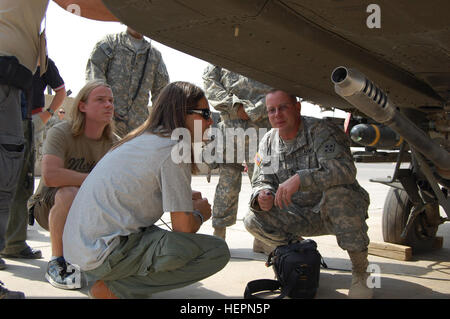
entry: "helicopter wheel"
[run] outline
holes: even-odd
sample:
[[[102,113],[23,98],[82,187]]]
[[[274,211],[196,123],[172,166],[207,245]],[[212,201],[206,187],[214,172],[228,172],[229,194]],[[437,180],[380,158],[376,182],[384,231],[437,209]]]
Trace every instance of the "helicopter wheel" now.
[[[385,242],[404,245],[412,247],[414,252],[428,251],[432,248],[436,238],[437,226],[429,226],[427,222],[427,217],[424,211],[420,212],[413,222],[409,230],[404,238],[401,235],[407,222],[408,218],[414,207],[405,190],[395,188],[391,188],[389,191],[384,204],[382,222],[382,228],[383,238]],[[433,204],[429,209],[433,209],[433,213],[439,214],[439,207],[437,204]]]

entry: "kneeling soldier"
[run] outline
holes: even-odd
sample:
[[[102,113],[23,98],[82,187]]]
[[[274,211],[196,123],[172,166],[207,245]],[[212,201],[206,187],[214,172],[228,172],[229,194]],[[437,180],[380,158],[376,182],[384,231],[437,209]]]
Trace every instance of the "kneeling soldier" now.
[[[261,141],[255,161],[255,171],[252,181],[253,192],[250,203],[250,210],[244,220],[247,230],[255,237],[254,250],[264,252],[304,236],[314,236],[334,234],[340,247],[348,252],[353,265],[352,270],[353,279],[349,294],[350,298],[372,298],[372,290],[367,287],[368,246],[369,240],[367,233],[368,227],[365,221],[368,217],[369,195],[356,181],[356,170],[349,147],[350,143],[343,131],[328,121],[300,116],[301,106],[296,97],[279,90],[273,90],[266,95],[266,105],[270,121],[273,129],[266,134]]]

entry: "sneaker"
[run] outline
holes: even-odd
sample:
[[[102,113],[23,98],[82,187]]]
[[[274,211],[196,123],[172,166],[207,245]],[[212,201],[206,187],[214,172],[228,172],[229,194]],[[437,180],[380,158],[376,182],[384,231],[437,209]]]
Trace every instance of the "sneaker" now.
[[[52,260],[48,263],[47,270],[45,277],[49,283],[53,286],[57,288],[64,289],[69,289],[69,290],[81,288],[81,275],[80,271],[65,261],[64,257],[59,257],[56,259]]]
[[[4,287],[3,281],[2,283],[0,280],[0,300],[5,299],[25,299],[25,296],[23,292],[15,291],[10,291]]]

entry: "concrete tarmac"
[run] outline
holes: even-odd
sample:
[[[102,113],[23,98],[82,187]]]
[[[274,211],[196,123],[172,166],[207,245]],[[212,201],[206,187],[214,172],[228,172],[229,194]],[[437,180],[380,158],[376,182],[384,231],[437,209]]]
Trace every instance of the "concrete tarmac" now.
[[[450,222],[439,226],[438,235],[444,237],[443,248],[414,256],[411,261],[402,261],[369,255],[369,261],[375,271],[372,277],[372,282],[375,287],[374,299],[423,299],[450,298]],[[216,274],[199,282],[186,287],[152,295],[154,299],[234,299],[243,298],[244,289],[249,281],[257,279],[274,279],[273,269],[265,267],[266,256],[252,251],[253,237],[246,231],[242,221],[247,211],[251,189],[248,177],[244,176],[239,201],[238,223],[227,229],[227,243],[231,252],[231,259],[225,268]],[[49,233],[36,224],[28,229],[28,243],[31,247],[42,250],[43,258],[38,260],[12,259],[4,259],[7,265],[6,269],[0,271],[0,279],[9,290],[18,290],[24,292],[27,298],[87,298],[87,287],[77,290],[64,290],[53,287],[46,280],[44,276],[51,253]],[[316,299],[346,299],[351,281],[351,265],[347,253],[338,247],[334,235],[312,237],[318,244],[318,248],[328,266],[334,269],[322,269]],[[369,210],[369,236],[372,241],[382,242],[381,218],[384,199],[388,191],[388,186],[370,182],[368,178],[385,177],[393,173],[394,166],[390,164],[358,164],[358,181],[369,192],[371,199]],[[212,204],[218,176],[213,176],[208,184],[205,176],[194,176],[192,184],[192,188],[201,192]],[[212,235],[213,230],[209,219],[198,232]],[[164,221],[171,220],[165,215]],[[167,228],[161,221],[161,227]]]

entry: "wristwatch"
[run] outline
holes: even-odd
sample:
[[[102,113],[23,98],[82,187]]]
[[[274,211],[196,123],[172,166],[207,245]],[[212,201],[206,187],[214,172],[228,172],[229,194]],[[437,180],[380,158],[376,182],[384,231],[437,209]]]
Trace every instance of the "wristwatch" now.
[[[46,111],[51,114],[52,117],[54,115],[54,111],[52,110],[50,109],[52,108],[48,108]]]
[[[195,210],[191,213],[195,216],[198,216],[200,219],[202,225],[204,221],[204,218],[202,214],[201,214],[199,210]]]

